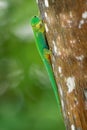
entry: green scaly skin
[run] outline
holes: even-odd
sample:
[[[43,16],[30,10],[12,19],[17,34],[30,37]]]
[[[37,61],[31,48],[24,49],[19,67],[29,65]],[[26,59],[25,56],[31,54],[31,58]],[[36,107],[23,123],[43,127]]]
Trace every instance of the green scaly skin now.
[[[56,83],[53,72],[51,64],[49,59],[50,53],[50,51],[47,44],[44,33],[45,33],[45,30],[42,22],[39,17],[35,16],[34,16],[31,21],[31,25],[34,33],[36,44],[38,50],[44,64],[48,73],[50,81],[51,81],[52,87],[55,94],[58,106],[58,110],[60,114],[61,107],[60,109],[60,100],[58,96],[57,84]]]

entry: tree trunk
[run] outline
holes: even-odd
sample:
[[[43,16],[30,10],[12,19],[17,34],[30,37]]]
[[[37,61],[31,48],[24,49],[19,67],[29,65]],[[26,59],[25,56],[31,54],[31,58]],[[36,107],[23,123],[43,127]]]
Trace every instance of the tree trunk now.
[[[67,130],[87,130],[87,0],[38,0],[38,4],[41,16],[45,26],[46,31],[46,35],[49,46],[52,51],[51,62],[52,60],[52,65],[58,88],[61,101],[62,109],[63,114],[66,127]]]

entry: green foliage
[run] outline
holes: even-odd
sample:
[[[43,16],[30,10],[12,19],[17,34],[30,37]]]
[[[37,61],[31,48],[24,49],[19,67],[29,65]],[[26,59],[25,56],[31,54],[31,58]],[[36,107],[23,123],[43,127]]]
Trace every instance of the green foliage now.
[[[2,0],[2,7],[0,4],[0,130],[37,130],[55,130],[59,129],[61,130],[64,128],[63,124],[59,118],[58,117],[56,100],[53,93],[52,89],[51,89],[49,80],[47,74],[40,58],[36,49],[33,36],[31,30],[29,23],[31,17],[34,15],[38,14],[38,11],[37,6],[34,0]]]

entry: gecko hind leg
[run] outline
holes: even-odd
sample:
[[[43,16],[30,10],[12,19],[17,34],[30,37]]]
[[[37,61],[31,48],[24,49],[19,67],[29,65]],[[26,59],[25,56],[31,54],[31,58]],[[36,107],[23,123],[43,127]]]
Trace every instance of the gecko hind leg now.
[[[51,56],[52,52],[49,50],[45,48],[43,52],[44,54],[45,59],[47,59],[51,64]]]

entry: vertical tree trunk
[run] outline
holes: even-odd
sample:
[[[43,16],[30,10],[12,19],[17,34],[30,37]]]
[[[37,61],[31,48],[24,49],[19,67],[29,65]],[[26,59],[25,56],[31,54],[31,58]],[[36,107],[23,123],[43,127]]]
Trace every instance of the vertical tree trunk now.
[[[51,55],[52,65],[53,69],[56,80],[58,87],[59,92],[61,101],[63,115],[64,117],[66,128],[68,130],[87,130],[87,0],[38,0],[38,4],[40,11],[41,16],[45,25],[46,33],[47,40],[50,48],[52,51],[52,57]]]

